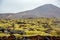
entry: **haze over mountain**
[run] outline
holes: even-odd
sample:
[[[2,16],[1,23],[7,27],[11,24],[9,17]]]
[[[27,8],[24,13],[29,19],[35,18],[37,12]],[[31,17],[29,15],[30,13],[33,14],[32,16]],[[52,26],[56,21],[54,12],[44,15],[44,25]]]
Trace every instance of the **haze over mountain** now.
[[[7,14],[0,14],[0,18],[33,18],[38,17],[36,18],[41,17],[60,17],[60,8],[55,6],[56,5],[49,4],[45,4],[47,5],[40,6],[32,10],[28,10],[28,11],[21,12],[14,14],[11,13]]]

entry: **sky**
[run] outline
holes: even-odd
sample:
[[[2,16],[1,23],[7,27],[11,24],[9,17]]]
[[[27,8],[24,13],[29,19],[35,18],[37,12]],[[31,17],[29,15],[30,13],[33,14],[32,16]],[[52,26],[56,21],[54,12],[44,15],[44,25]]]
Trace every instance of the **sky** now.
[[[0,0],[0,13],[15,13],[23,11],[30,10],[42,5],[47,4],[53,4],[59,7],[60,7],[60,2],[59,4],[60,0]]]

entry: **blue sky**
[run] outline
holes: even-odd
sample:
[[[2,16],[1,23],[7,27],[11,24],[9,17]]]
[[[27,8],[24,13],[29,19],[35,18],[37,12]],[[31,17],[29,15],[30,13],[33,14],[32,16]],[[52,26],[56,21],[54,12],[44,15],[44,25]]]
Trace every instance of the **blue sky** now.
[[[59,7],[60,7],[59,3],[60,1],[60,0],[0,0],[0,13],[15,13],[27,10],[30,10],[42,5],[47,4],[53,4]]]

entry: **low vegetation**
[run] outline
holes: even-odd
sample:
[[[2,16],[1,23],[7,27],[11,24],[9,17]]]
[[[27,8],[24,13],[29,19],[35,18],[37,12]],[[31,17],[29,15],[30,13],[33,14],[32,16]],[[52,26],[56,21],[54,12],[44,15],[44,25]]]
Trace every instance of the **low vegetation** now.
[[[28,36],[40,35],[43,36],[60,36],[60,19],[56,18],[35,18],[33,19],[0,19],[0,37],[5,36],[10,36],[8,35],[13,34],[17,37],[18,37],[21,36],[19,37]]]

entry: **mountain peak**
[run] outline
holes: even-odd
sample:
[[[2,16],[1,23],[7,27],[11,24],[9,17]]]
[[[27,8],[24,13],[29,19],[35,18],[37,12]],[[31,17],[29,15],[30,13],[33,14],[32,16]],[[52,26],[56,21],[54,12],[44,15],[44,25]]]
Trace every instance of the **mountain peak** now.
[[[46,5],[42,5],[45,6],[56,6],[52,4],[44,4]]]
[[[42,10],[51,9],[57,9],[55,8],[59,9],[60,8],[52,4],[46,4],[41,6],[40,6],[34,9],[44,9]]]
[[[36,8],[33,10],[35,14],[36,14],[43,17],[49,17],[47,16],[52,17],[54,16],[55,17],[59,17],[60,15],[60,8],[52,4],[46,4],[41,6],[40,6]]]
[[[43,8],[43,6],[48,7],[50,7],[55,8],[53,7],[60,8],[55,5],[51,4],[46,4],[42,6]]]

